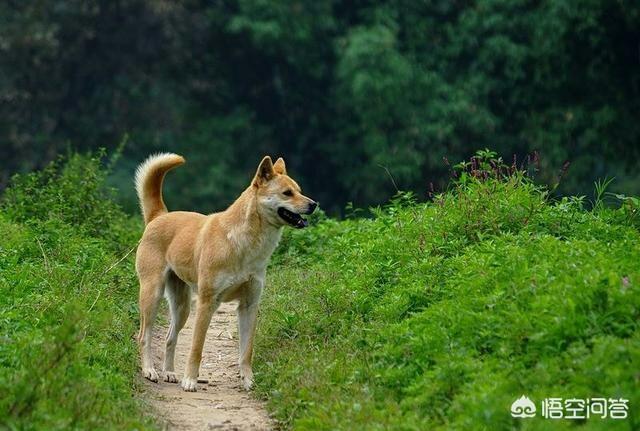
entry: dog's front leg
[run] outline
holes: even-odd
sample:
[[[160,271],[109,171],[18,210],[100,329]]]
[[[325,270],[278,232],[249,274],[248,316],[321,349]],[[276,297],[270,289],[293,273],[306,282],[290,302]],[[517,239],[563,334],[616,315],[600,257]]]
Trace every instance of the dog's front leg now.
[[[212,286],[199,286],[199,291],[197,304],[195,324],[192,341],[192,345],[184,376],[181,385],[185,391],[195,392],[200,365],[202,357],[202,352],[208,328],[213,314],[220,304],[219,296],[214,294]]]
[[[252,363],[253,343],[256,327],[258,308],[263,287],[263,279],[252,278],[247,284],[243,295],[239,303],[238,308],[239,350],[239,360],[240,376],[242,380],[243,386],[246,390],[252,389],[253,381]]]

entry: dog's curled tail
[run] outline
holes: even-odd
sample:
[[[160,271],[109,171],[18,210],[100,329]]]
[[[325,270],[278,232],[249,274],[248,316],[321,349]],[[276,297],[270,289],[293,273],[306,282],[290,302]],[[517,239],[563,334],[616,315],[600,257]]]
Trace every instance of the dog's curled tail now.
[[[141,208],[143,217],[146,224],[150,223],[153,219],[167,212],[162,196],[162,186],[165,175],[168,171],[184,163],[185,159],[181,156],[171,153],[162,153],[149,156],[137,169],[135,176],[135,185]]]

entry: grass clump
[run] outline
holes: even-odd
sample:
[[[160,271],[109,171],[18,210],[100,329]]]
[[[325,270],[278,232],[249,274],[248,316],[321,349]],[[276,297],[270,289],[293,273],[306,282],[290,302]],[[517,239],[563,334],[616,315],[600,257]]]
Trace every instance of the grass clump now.
[[[591,212],[584,209],[582,197],[550,201],[548,192],[524,178],[521,172],[485,167],[481,176],[477,162],[450,190],[421,205],[408,196],[393,200],[387,207],[374,210],[375,218],[343,221],[324,220],[307,230],[287,233],[269,276],[260,317],[256,364],[258,390],[270,399],[270,407],[285,425],[299,430],[374,429],[430,430],[511,429],[640,429],[640,419],[633,407],[640,405],[640,265],[640,237],[634,212],[623,206],[616,210],[597,204]],[[510,417],[510,404],[524,393],[539,405],[547,397],[576,398],[629,398],[629,418],[621,421],[599,419],[555,421],[538,417],[525,421]]]
[[[135,246],[140,230],[140,224],[126,216],[111,199],[110,193],[104,186],[105,171],[101,168],[100,155],[90,156],[73,155],[66,162],[61,160],[38,172],[16,177],[1,200],[0,229],[0,392],[0,428],[31,430],[104,429],[148,429],[154,426],[143,414],[140,403],[133,395],[136,386],[137,354],[133,336],[137,319],[136,286],[132,255],[117,263],[124,254]]]

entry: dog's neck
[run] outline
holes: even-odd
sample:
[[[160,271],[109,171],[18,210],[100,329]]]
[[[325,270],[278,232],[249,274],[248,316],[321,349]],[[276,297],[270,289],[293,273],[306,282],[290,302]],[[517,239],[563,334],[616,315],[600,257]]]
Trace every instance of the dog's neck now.
[[[283,227],[270,222],[265,215],[261,214],[259,210],[258,197],[254,189],[250,185],[240,196],[225,212],[228,214],[230,219],[237,221],[230,227],[227,237],[235,243],[239,248],[248,247],[256,251],[266,247],[271,250],[265,250],[270,256],[278,242],[282,233]],[[241,219],[240,223],[236,222]]]

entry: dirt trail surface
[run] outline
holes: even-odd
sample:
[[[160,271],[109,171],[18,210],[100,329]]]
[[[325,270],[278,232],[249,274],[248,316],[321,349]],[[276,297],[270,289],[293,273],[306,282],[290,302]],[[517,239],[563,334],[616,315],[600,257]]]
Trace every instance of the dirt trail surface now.
[[[166,329],[157,325],[154,329],[153,348],[154,364],[160,375],[160,380],[157,384],[146,380],[147,397],[168,430],[271,430],[275,428],[275,424],[269,417],[262,403],[243,390],[239,376],[238,359],[236,304],[223,303],[213,317],[205,342],[199,379],[206,379],[209,383],[198,383],[197,392],[184,392],[179,384],[163,382],[162,361],[163,361]],[[192,335],[195,310],[192,309],[189,319],[180,334],[176,350],[176,375],[181,379],[189,352]]]

